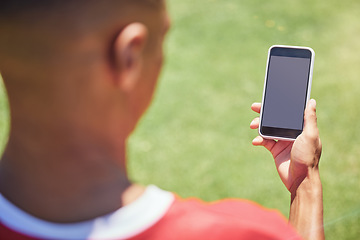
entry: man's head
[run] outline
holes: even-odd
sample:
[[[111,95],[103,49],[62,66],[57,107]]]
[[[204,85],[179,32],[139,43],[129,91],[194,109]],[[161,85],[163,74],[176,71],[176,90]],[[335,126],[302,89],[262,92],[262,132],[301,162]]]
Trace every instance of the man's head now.
[[[8,0],[0,2],[0,69],[8,92],[12,121],[12,133],[28,131],[39,134],[40,127],[49,131],[71,127],[88,131],[101,131],[104,135],[111,134],[126,136],[130,133],[150,102],[162,63],[162,45],[164,36],[169,24],[163,0],[109,0],[105,1],[89,0],[66,1],[58,0]]]

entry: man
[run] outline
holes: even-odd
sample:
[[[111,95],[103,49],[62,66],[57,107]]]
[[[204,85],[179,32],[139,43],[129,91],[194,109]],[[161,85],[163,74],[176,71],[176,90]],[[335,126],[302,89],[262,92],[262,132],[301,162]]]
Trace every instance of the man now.
[[[170,23],[162,0],[109,0],[105,1],[87,0],[68,1],[58,0],[9,0],[0,2],[0,68],[9,98],[11,118],[10,136],[0,163],[0,239],[300,239],[295,229],[306,239],[322,239],[322,193],[318,167],[321,150],[321,145],[316,124],[315,102],[311,100],[306,109],[304,133],[294,143],[268,140],[258,137],[253,141],[253,145],[263,145],[273,154],[281,178],[291,193],[290,225],[275,212],[263,209],[255,204],[242,200],[225,200],[210,204],[205,204],[198,200],[185,200],[154,186],[144,187],[130,182],[126,172],[126,141],[150,103],[162,64],[162,44]],[[251,128],[258,128],[258,118],[251,123]],[[258,113],[261,105],[253,104],[252,109]]]

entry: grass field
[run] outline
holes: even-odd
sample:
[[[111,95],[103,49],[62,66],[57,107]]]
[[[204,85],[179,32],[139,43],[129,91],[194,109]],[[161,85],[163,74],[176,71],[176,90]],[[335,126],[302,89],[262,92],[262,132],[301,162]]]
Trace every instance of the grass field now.
[[[173,191],[184,197],[195,196],[208,201],[232,197],[251,199],[267,207],[279,209],[284,215],[288,215],[289,203],[289,194],[278,177],[271,157],[264,149],[253,147],[250,143],[257,133],[249,128],[249,123],[256,116],[250,109],[251,103],[261,99],[267,53],[268,48],[274,44],[302,45],[312,47],[316,53],[312,93],[318,104],[318,118],[323,147],[321,163],[321,176],[323,181],[325,230],[327,239],[360,239],[360,159],[360,124],[360,25],[359,16],[360,4],[359,0],[329,1],[259,1],[212,0],[182,1],[169,0],[168,5],[172,20],[172,29],[169,34],[166,45],[167,59],[153,104],[129,141],[129,171],[133,179],[143,184],[155,184],[165,189]],[[0,112],[1,144],[6,141],[8,116],[5,95],[1,93]]]

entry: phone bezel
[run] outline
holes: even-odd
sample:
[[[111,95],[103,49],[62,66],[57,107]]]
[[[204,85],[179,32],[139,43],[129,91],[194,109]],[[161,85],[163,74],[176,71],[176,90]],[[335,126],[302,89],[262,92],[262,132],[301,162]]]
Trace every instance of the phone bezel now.
[[[295,140],[297,136],[301,134],[302,130],[294,129],[282,128],[266,127],[262,126],[263,109],[266,93],[266,89],[268,78],[269,65],[271,56],[301,57],[310,58],[310,66],[307,84],[307,90],[305,99],[304,110],[309,99],[311,90],[313,70],[314,60],[315,54],[314,50],[308,47],[291,46],[283,45],[274,45],[269,48],[266,69],[264,85],[263,91],[262,104],[260,114],[260,118],[259,133],[263,138],[280,140],[293,141]]]

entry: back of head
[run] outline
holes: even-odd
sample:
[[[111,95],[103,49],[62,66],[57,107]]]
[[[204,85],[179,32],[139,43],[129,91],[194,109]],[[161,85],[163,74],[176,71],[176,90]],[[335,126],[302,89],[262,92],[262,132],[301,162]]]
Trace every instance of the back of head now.
[[[112,34],[115,38],[115,33],[109,33],[116,28],[120,29],[131,22],[141,22],[150,28],[152,19],[149,13],[159,9],[164,3],[160,0],[109,0],[105,1],[87,0],[66,1],[58,0],[6,0],[0,2],[0,57],[1,63],[10,58],[29,58],[31,63],[38,58],[43,57],[60,56],[66,47],[74,46],[78,49],[79,45],[76,41],[85,37],[91,34],[95,37],[101,38],[112,37],[105,34]]]
[[[165,8],[163,0],[77,0],[73,1],[55,0],[5,0],[0,2],[0,70],[9,98],[11,118],[10,142],[14,139],[28,139],[28,143],[34,142],[34,138],[44,135],[43,142],[48,142],[50,138],[60,140],[59,134],[67,138],[71,137],[69,133],[83,129],[81,135],[85,132],[90,133],[95,131],[100,134],[107,133],[114,136],[114,132],[128,134],[147,107],[155,84],[154,80],[138,84],[136,92],[132,97],[136,102],[127,105],[125,110],[123,96],[115,89],[107,86],[122,71],[122,67],[136,59],[136,51],[133,59],[121,64],[117,62],[123,56],[114,56],[119,34],[132,23],[139,23],[146,28],[147,35],[145,44],[141,51],[141,55],[145,57],[151,68],[159,69],[155,60],[149,56],[153,56],[156,47],[156,55],[159,55],[159,40],[162,35]],[[150,71],[149,67],[141,70],[142,76],[146,76],[150,79],[156,79],[157,71]],[[119,129],[119,125],[126,126],[127,130]],[[124,48],[122,53],[128,54]],[[134,38],[135,44],[138,38]]]
[[[93,72],[106,65],[98,64],[106,62],[110,67],[113,63],[112,46],[119,32],[129,23],[140,22],[148,28],[148,38],[145,48],[145,52],[151,52],[151,45],[160,22],[159,13],[165,3],[161,0],[109,0],[105,1],[89,0],[66,1],[60,0],[5,0],[0,2],[0,69],[9,96],[10,106],[24,99],[28,102],[32,98],[39,98],[35,102],[43,103],[47,102],[52,103],[51,99],[60,94],[52,94],[55,89],[57,93],[66,88],[67,95],[78,94],[78,90],[86,88],[88,82],[97,75]]]

